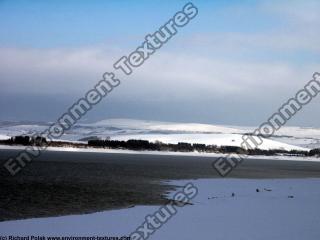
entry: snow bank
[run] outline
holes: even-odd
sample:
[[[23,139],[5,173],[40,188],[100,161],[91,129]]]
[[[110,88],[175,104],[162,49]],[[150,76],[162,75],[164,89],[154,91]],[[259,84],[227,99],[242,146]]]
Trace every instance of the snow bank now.
[[[11,138],[9,136],[0,134],[0,140],[6,140]]]

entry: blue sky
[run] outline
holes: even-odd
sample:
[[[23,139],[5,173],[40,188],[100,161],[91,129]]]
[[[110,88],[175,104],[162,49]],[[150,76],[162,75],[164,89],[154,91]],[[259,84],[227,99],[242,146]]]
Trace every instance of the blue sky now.
[[[320,71],[320,36],[316,31],[320,25],[319,1],[246,1],[192,1],[199,9],[199,15],[194,19],[130,77],[122,76],[124,81],[121,87],[95,109],[86,118],[87,122],[113,117],[121,117],[188,122],[197,122],[244,125],[257,125],[266,119],[311,78],[313,72]],[[144,36],[155,31],[181,9],[187,1],[21,1],[0,1],[0,84],[0,120],[54,120],[98,81],[103,73],[111,69],[114,62],[123,55],[127,55],[144,41]],[[307,126],[319,126],[320,113],[318,109],[319,100],[316,100],[289,124]]]
[[[47,47],[74,47],[85,46],[120,40],[124,37],[140,41],[143,36],[148,32],[152,32],[158,26],[168,19],[186,3],[185,1],[68,1],[21,1],[1,1],[0,6],[0,14],[5,21],[0,21],[0,33],[2,46],[46,48]],[[184,30],[187,34],[218,32],[247,32],[260,31],[273,28],[277,25],[277,20],[266,16],[261,15],[255,11],[256,1],[196,1],[195,4],[200,9],[201,13],[195,24]],[[252,8],[248,14],[239,10],[237,12],[231,12],[231,8],[244,7]]]

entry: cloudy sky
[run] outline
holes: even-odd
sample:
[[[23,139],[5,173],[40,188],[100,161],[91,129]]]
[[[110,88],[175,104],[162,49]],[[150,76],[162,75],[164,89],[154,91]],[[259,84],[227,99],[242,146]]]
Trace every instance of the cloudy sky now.
[[[109,118],[125,118],[238,125],[258,125],[263,122],[307,82],[315,71],[320,71],[320,34],[318,33],[320,24],[320,1],[281,1],[277,0],[259,1],[193,1],[199,11],[197,16],[162,48],[158,51],[130,76],[119,75],[123,83],[87,115],[83,121],[93,121]],[[123,55],[127,55],[142,43],[146,35],[154,32],[182,8],[187,1],[11,1],[0,0],[0,120],[29,120],[54,121],[74,102],[97,83],[105,71],[112,71],[112,64]],[[312,126],[320,126],[318,119],[320,118],[319,99],[315,99],[287,124],[289,125]]]

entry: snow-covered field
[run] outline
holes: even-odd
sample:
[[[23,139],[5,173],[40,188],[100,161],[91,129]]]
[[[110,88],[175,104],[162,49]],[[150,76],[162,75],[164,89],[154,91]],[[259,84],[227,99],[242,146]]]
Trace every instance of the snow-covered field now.
[[[192,201],[194,205],[188,205],[181,208],[177,207],[178,211],[167,223],[154,233],[150,239],[169,240],[181,239],[185,240],[204,239],[243,239],[268,240],[272,239],[291,240],[316,240],[320,239],[319,225],[320,221],[320,179],[280,179],[269,180],[227,179],[205,179],[201,180],[191,180],[198,189],[198,195]],[[132,208],[101,212],[92,214],[10,221],[0,223],[0,235],[7,235],[24,236],[28,235],[39,236],[120,236],[127,235],[143,223],[146,215],[152,214],[159,209],[159,206],[137,206]],[[183,187],[188,181],[176,181],[171,183]]]
[[[125,119],[109,119],[89,124],[80,123],[75,125],[72,129],[68,131],[62,136],[61,140],[78,141],[86,141],[91,138],[106,138],[127,140],[128,139],[143,139],[153,141],[159,140],[168,143],[173,143],[182,142],[212,144],[219,146],[223,145],[236,146],[240,146],[242,140],[241,138],[243,134],[253,132],[255,128],[253,127],[227,126],[191,123],[177,123],[139,120]],[[259,148],[266,149],[304,150],[313,148],[320,147],[320,129],[316,128],[288,127],[283,127],[271,138],[266,140]],[[49,127],[51,123],[30,123],[22,122],[18,123],[10,122],[0,122],[0,138],[24,134],[30,134],[43,131]]]
[[[226,146],[240,146],[243,141],[242,136],[244,135],[238,134],[200,134],[196,133],[192,134],[188,133],[189,134],[146,134],[140,135],[142,134],[132,135],[121,135],[113,137],[110,139],[118,140],[122,140],[137,139],[146,140],[154,142],[158,140],[164,143],[172,143],[176,144],[179,142],[197,143],[209,145]],[[290,151],[291,150],[302,150],[308,151],[309,149],[302,147],[291,145],[284,143],[268,139],[264,139],[263,143],[258,147],[263,150],[278,149],[282,149]],[[260,140],[255,140],[258,142]]]
[[[0,133],[0,140],[5,140],[9,139],[9,136],[5,135],[1,135]]]

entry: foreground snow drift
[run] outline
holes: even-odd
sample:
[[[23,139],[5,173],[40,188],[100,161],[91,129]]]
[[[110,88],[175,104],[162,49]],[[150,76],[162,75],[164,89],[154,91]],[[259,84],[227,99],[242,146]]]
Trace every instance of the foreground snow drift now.
[[[194,205],[178,208],[178,212],[161,228],[149,239],[169,240],[182,239],[186,240],[201,239],[251,239],[260,240],[281,239],[285,240],[320,239],[319,223],[320,219],[320,179],[292,179],[270,180],[224,179],[192,180],[199,191],[197,196],[193,201]],[[118,236],[127,235],[142,223],[146,215],[151,214],[158,210],[160,206],[139,206],[133,208],[109,211],[85,215],[81,215],[2,222],[0,224],[0,235],[14,235],[18,236],[33,235],[62,236]],[[189,181],[176,181],[171,184],[182,186]]]

